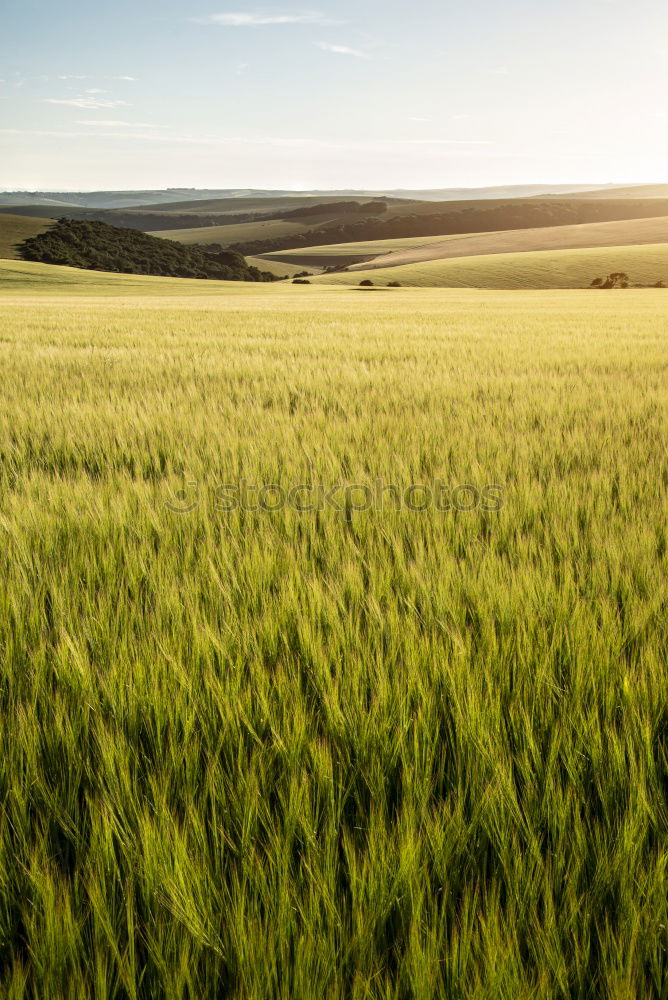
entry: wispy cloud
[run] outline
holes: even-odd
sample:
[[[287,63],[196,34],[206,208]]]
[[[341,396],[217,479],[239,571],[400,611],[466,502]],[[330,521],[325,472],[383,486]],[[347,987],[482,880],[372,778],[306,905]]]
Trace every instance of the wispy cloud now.
[[[112,127],[116,128],[120,127],[139,128],[160,128],[165,127],[143,122],[134,123],[118,120],[77,120],[75,124],[91,127]]]
[[[190,19],[197,23],[204,24],[213,24],[225,27],[248,27],[295,24],[322,25],[341,24],[319,11],[307,10],[287,10],[279,11],[257,10],[249,12],[238,12],[218,13]]]
[[[64,106],[73,107],[84,110],[107,109],[123,106],[130,106],[127,102],[120,100],[113,100],[103,99],[93,96],[82,96],[69,99],[60,99],[50,98],[45,100],[45,103]]]
[[[86,90],[86,93],[90,95],[98,95],[106,93],[109,91],[97,88],[91,88]]]
[[[28,135],[42,137],[67,138],[92,136],[114,139],[126,139],[166,144],[185,144],[204,147],[235,148],[246,149],[251,146],[275,149],[372,153],[399,152],[403,149],[409,150],[417,147],[452,148],[453,152],[459,149],[466,151],[468,147],[494,147],[492,140],[463,140],[443,138],[419,140],[389,137],[366,141],[336,141],[297,137],[289,138],[272,136],[200,135],[185,135],[168,133],[114,132],[106,135],[95,132],[78,132],[12,129],[0,128],[0,135]],[[134,124],[131,129],[141,128],[140,124]]]
[[[314,43],[318,48],[334,54],[364,59],[369,59],[372,57],[369,54],[361,50],[342,45],[319,41]]]
[[[55,78],[62,81],[82,81],[91,79],[91,75],[67,74],[60,74]],[[107,79],[128,82],[136,82],[136,77],[125,75],[116,75],[118,76],[104,77],[105,81]]]

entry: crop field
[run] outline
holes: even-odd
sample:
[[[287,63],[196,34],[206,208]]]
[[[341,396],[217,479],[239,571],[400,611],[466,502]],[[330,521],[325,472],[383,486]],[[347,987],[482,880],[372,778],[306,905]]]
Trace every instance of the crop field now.
[[[392,253],[389,259],[384,253],[378,259],[357,267],[376,267],[395,266],[431,260],[493,254],[583,249],[637,245],[664,244],[668,235],[668,218],[657,218],[567,226],[547,227],[522,230],[446,237],[441,241],[420,246],[406,247]]]
[[[552,250],[656,244],[664,243],[668,235],[668,219],[660,217],[578,225],[532,228],[497,232],[402,238],[299,248],[268,254],[270,258],[288,262],[295,261],[337,263],[338,258],[359,269],[382,268],[432,260],[493,254],[545,251]]]
[[[16,246],[24,240],[43,232],[53,225],[53,221],[48,219],[30,218],[17,215],[0,213],[0,259],[14,259],[17,255]]]
[[[136,277],[2,261],[0,268],[0,656],[0,995],[15,1000],[128,1000],[230,997],[236,1000],[665,1000],[668,996],[668,758],[668,463],[668,293],[401,288],[374,295],[326,283],[303,287]],[[602,251],[578,273],[590,279],[613,266],[614,251]],[[643,249],[646,274],[668,259],[666,247]],[[634,247],[618,253],[633,277],[642,272]]]
[[[304,224],[280,220],[270,220],[247,223],[157,231],[150,234],[159,237],[169,239],[187,244],[196,244],[219,243],[224,246],[229,246],[238,243],[266,238],[278,238],[287,237],[308,231],[310,227]]]
[[[320,276],[316,279],[320,284],[357,285],[367,279],[379,285],[392,281],[415,287],[428,287],[532,290],[539,289],[587,289],[594,279],[616,271],[628,273],[632,283],[651,284],[661,281],[668,285],[668,244],[515,253],[483,254],[470,257],[429,260],[416,263],[392,266],[379,267],[380,261],[372,267]]]
[[[294,249],[287,249],[260,255],[260,258],[299,264],[316,263],[335,264],[340,262],[339,258],[354,260],[368,260],[380,255],[417,248],[423,248],[441,244],[448,240],[462,239],[458,234],[454,236],[443,236],[409,237],[381,240],[362,241],[350,243],[331,244],[322,246],[306,246]]]
[[[279,277],[292,277],[298,274],[303,274],[306,269],[314,273],[321,272],[321,268],[307,268],[303,265],[293,264],[276,261],[263,257],[245,257],[249,266],[258,268],[259,270],[271,273]]]

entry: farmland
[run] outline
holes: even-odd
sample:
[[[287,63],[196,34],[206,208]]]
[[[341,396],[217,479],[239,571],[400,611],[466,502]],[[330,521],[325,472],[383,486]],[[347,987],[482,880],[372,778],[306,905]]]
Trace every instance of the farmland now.
[[[384,268],[426,261],[497,254],[663,244],[668,236],[668,219],[660,217],[580,225],[522,229],[498,232],[410,238],[298,248],[270,256],[287,262],[316,264],[322,261],[349,264],[353,269]]]
[[[651,284],[662,281],[668,285],[668,244],[642,246],[630,246],[518,253],[484,254],[466,258],[444,258],[382,268],[363,268],[320,276],[316,280],[321,284],[357,285],[366,279],[380,286],[394,280],[408,286],[496,289],[585,289],[596,278],[615,271],[627,272],[634,283]]]
[[[280,220],[265,221],[214,226],[198,227],[187,229],[163,230],[154,232],[152,235],[188,244],[218,243],[227,246],[244,241],[258,240],[265,238],[276,238],[289,237],[304,231],[304,225]]]
[[[0,264],[0,468],[2,716],[12,723],[0,729],[0,994],[11,998],[280,997],[303,1000],[467,998],[653,1000],[666,995],[667,571],[668,293],[653,290],[617,292],[404,288],[372,295],[336,285],[366,273],[331,275],[306,288],[117,275],[3,260]],[[665,276],[664,246],[495,256],[414,264],[387,273],[409,283],[439,271],[441,283],[539,281],[546,263],[559,281],[586,283],[621,260],[632,276]],[[494,507],[435,504],[436,482],[481,491],[494,484],[503,503]],[[340,486],[335,501],[309,510],[274,501],[294,486]],[[243,483],[275,489],[233,508],[221,504],[221,486]],[[360,494],[379,481],[398,490],[361,510]],[[433,502],[407,504],[409,487],[421,485]]]

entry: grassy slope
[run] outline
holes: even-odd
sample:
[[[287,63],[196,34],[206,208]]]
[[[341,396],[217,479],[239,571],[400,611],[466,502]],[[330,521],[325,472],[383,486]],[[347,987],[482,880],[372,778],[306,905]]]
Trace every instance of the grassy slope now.
[[[337,195],[307,196],[295,195],[278,195],[280,196],[240,198],[214,199],[202,201],[183,201],[167,205],[145,205],[140,208],[144,211],[155,211],[165,215],[182,213],[196,215],[249,213],[266,215],[273,211],[285,211],[313,205],[329,204],[335,207],[338,202],[363,201],[373,200],[370,196]],[[384,199],[401,204],[399,199]]]
[[[581,191],[568,196],[571,197],[590,200],[594,199],[645,198],[649,199],[656,198],[664,199],[668,197],[668,184],[657,184],[653,185],[638,185],[625,187],[605,188],[599,190]]]
[[[1,213],[0,218],[0,258],[7,259],[17,259],[16,245],[26,239],[44,232],[53,225],[53,220],[42,218],[31,218],[17,215]]]
[[[615,247],[634,245],[662,244],[668,240],[668,218],[656,218],[547,228],[543,228],[445,238],[442,243],[434,242],[422,247],[409,247],[392,253],[390,257],[384,255],[371,262],[368,266],[393,266],[424,261],[502,253],[510,253]]]
[[[382,269],[361,270],[321,276],[314,279],[321,283],[345,285],[356,285],[367,278],[379,284],[393,281],[420,287],[462,287],[500,289],[587,288],[594,278],[603,277],[614,271],[626,271],[633,282],[652,283],[662,279],[668,285],[668,244],[653,245],[486,255],[457,259],[435,260]]]
[[[35,294],[36,270],[16,279],[0,295],[1,480],[0,711],[1,994],[14,998],[237,997],[241,1000],[399,1000],[405,998],[654,1000],[665,993],[666,864],[666,480],[668,296],[658,292],[613,295],[410,290],[389,298],[322,287],[218,286],[164,279],[82,276],[83,295],[42,273],[45,298]],[[378,475],[386,482],[503,483],[506,503],[498,513],[378,510],[346,518],[336,511],[227,514],[214,506],[219,483],[370,482]],[[180,487],[195,506],[178,514]]]
[[[257,239],[291,236],[307,231],[311,228],[308,224],[300,222],[291,222],[280,220],[270,220],[258,222],[215,226],[197,227],[189,229],[164,230],[152,232],[150,235],[187,244],[196,244],[219,243],[226,246]]]
[[[310,270],[312,274],[318,271],[314,269],[306,268],[302,265],[292,264],[270,260],[271,259],[261,258],[247,257],[246,259],[249,266],[256,267],[263,271],[267,271],[279,277],[292,277],[296,274],[301,273],[305,270]]]
[[[336,262],[339,257],[353,263],[356,259],[380,267],[437,259],[485,254],[630,245],[657,244],[668,240],[668,217],[656,218],[496,232],[396,239],[298,248],[268,255],[271,259],[289,262]]]
[[[290,249],[276,253],[267,254],[271,257],[290,259],[304,254],[342,256],[355,255],[374,256],[385,253],[416,247],[427,246],[441,241],[447,238],[455,239],[460,237],[427,236],[429,237],[400,237],[395,239],[363,241]]]
[[[21,294],[28,291],[32,294],[42,295],[103,296],[147,296],[157,299],[165,297],[208,297],[231,293],[244,294],[257,286],[253,283],[164,277],[102,272],[20,261],[0,261],[0,294]]]

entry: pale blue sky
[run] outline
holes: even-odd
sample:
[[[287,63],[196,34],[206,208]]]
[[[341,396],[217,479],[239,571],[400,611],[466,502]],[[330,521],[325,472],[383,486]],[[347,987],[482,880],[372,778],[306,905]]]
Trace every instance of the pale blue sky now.
[[[272,0],[257,5],[233,0],[113,0],[4,0],[0,21],[0,188],[61,190],[146,187],[397,188],[506,184],[668,180],[668,8],[664,0],[639,0],[632,6],[613,0],[563,0],[559,4],[521,0],[471,0],[457,4],[435,0],[343,0],[292,6]]]

